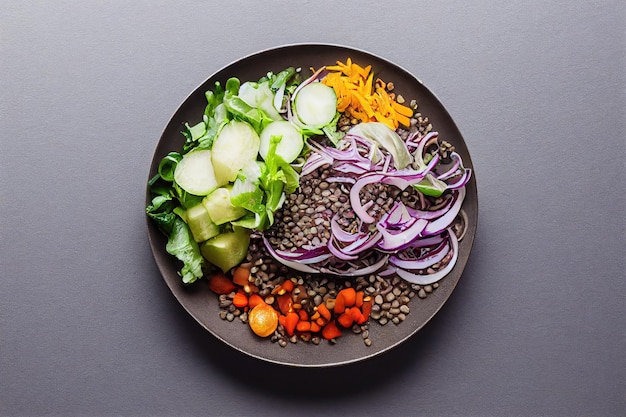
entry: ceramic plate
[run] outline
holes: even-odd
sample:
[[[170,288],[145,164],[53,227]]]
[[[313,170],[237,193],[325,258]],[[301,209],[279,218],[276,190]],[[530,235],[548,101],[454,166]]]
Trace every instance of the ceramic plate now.
[[[334,346],[324,341],[318,345],[307,343],[288,344],[285,348],[254,335],[247,325],[236,319],[232,323],[219,318],[218,297],[209,291],[206,280],[201,280],[188,287],[183,286],[177,272],[180,267],[179,262],[165,251],[166,238],[160,233],[154,223],[148,219],[148,235],[156,263],[165,281],[178,301],[197,322],[221,341],[246,354],[269,362],[291,366],[310,367],[330,367],[365,360],[394,348],[412,336],[431,320],[449,298],[460,279],[471,251],[477,224],[478,207],[475,174],[474,170],[472,177],[466,187],[467,193],[463,206],[468,218],[468,227],[465,236],[460,243],[458,260],[452,272],[439,282],[439,287],[424,299],[414,297],[409,304],[411,310],[405,321],[397,325],[389,323],[384,326],[372,321],[369,329],[372,345],[368,347],[363,342],[361,336],[347,330]],[[166,127],[157,145],[150,169],[149,178],[154,175],[161,159],[170,151],[181,151],[184,140],[180,132],[185,122],[195,124],[203,113],[206,102],[204,92],[213,89],[216,81],[220,81],[223,86],[228,78],[236,77],[243,81],[256,81],[269,71],[278,72],[290,66],[301,67],[304,74],[309,74],[309,69],[335,64],[337,60],[345,62],[348,57],[362,66],[371,65],[376,75],[387,82],[393,82],[397,92],[409,100],[417,99],[420,113],[429,118],[434,130],[439,132],[440,136],[455,146],[466,167],[473,168],[471,159],[461,134],[445,108],[420,80],[401,67],[387,60],[364,51],[336,45],[306,44],[284,46],[259,52],[241,59],[216,72],[190,94],[176,111]],[[146,205],[150,198],[147,194]]]

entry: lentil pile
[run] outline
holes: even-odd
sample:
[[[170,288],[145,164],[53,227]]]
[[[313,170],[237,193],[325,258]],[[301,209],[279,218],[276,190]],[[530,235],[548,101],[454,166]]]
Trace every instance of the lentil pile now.
[[[342,289],[351,288],[362,292],[373,301],[368,322],[352,325],[351,331],[362,336],[363,342],[369,347],[372,343],[369,330],[370,323],[398,325],[404,321],[413,308],[420,308],[411,302],[414,298],[425,299],[439,287],[438,283],[423,285],[411,284],[394,274],[383,276],[377,274],[355,277],[344,277],[336,275],[308,274],[289,269],[270,256],[260,236],[253,234],[244,266],[250,270],[249,283],[267,304],[276,305],[278,292],[287,279],[294,283],[293,301],[310,315],[314,315],[318,305],[331,303]],[[300,178],[300,185],[296,192],[288,196],[282,208],[275,213],[275,225],[264,233],[272,247],[285,251],[328,244],[331,237],[330,219],[337,213],[341,214],[340,226],[349,231],[359,226],[355,215],[350,219],[349,184],[326,180],[334,175],[328,167],[322,167],[310,174]],[[379,184],[373,184],[364,188],[361,193],[362,202],[373,202],[367,212],[376,218],[388,211],[399,198],[407,206],[423,208],[424,198],[420,193]],[[312,332],[288,333],[283,325],[279,325],[270,340],[282,347],[299,342],[318,344],[324,341],[322,337]],[[219,295],[220,316],[223,320],[248,322],[248,311],[233,304],[235,292]],[[397,129],[398,134],[404,139],[416,131],[424,135],[433,130],[429,119],[418,111],[417,104],[414,99],[409,106],[415,111],[408,129]],[[345,113],[338,122],[338,128],[345,132],[360,121]],[[451,228],[459,238],[463,236],[465,222],[462,210]],[[455,148],[443,140],[439,142],[439,155],[444,161]],[[429,269],[429,274],[446,265],[450,260],[451,254]],[[429,203],[436,206],[445,204],[449,196],[445,195]],[[405,102],[402,96],[394,97],[399,102]],[[358,259],[366,264],[372,260]],[[388,87],[391,91],[394,86],[389,83]],[[337,343],[336,339],[331,339],[330,343]]]

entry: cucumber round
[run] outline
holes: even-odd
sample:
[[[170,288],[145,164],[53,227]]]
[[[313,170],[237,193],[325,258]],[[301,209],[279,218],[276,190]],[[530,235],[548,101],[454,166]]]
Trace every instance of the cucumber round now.
[[[182,189],[191,194],[202,196],[207,195],[219,186],[218,182],[216,179],[212,163],[212,152],[209,150],[196,150],[185,154],[175,167],[174,174],[174,180]]]
[[[300,154],[304,145],[304,138],[300,131],[293,126],[289,121],[276,121],[271,123],[261,132],[260,139],[260,144],[259,153],[265,161],[269,150],[271,138],[274,136],[281,136],[282,138],[278,144],[276,150],[276,154],[280,156],[285,162],[289,163],[295,160]]]
[[[337,98],[333,88],[319,82],[312,82],[301,89],[296,95],[294,100],[295,110],[298,118],[303,124],[315,127],[322,127],[332,122],[336,114]]]
[[[213,144],[212,151],[212,162],[216,179],[219,185],[223,185],[229,182],[233,182],[236,178],[238,171],[252,161],[256,160],[259,151],[260,143],[260,137],[256,132],[248,123],[240,121],[231,121],[223,127]]]

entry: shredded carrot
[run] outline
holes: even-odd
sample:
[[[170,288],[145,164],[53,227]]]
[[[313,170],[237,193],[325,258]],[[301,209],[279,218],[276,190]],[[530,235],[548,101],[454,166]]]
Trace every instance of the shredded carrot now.
[[[400,125],[409,126],[413,111],[410,107],[405,106],[395,100],[395,96],[387,92],[385,82],[378,78],[374,81],[374,74],[371,70],[371,66],[361,67],[348,58],[345,64],[339,61],[334,65],[325,67],[329,73],[321,82],[333,88],[337,96],[337,110],[363,122],[377,121],[385,124],[392,129],[397,129]]]

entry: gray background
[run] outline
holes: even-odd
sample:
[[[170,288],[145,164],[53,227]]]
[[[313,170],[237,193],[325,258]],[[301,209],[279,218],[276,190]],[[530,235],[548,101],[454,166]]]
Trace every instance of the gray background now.
[[[469,2],[415,1],[312,2],[4,1],[0,7],[0,272],[0,415],[37,415],[308,415],[617,416],[626,413],[625,244],[625,9],[621,1],[572,2],[568,1]],[[263,363],[232,351],[200,328],[177,303],[159,275],[148,246],[144,213],[145,184],[153,150],[163,128],[185,96],[218,68],[257,50],[298,42],[331,42],[364,49],[397,63],[419,77],[443,101],[466,139],[476,170],[480,207],[478,232],[465,275],[447,305],[424,330],[394,351],[359,365],[326,370],[284,368]]]

